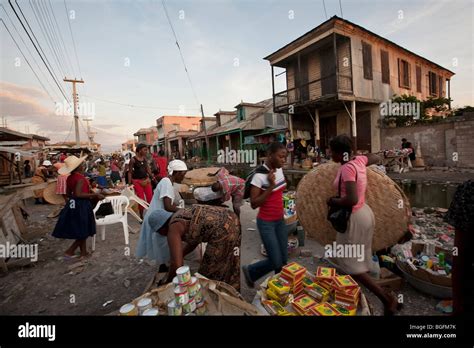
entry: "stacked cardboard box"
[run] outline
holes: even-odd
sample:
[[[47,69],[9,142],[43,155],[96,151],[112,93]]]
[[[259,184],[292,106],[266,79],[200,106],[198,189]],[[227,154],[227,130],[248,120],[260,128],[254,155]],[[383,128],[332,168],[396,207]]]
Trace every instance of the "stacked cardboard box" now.
[[[312,307],[317,305],[318,304],[312,297],[305,294],[299,295],[301,296],[296,297],[292,303],[293,308],[298,314],[303,315],[307,315],[312,313],[308,313],[308,312]]]
[[[300,265],[295,262],[292,262],[283,267],[280,276],[282,278],[288,282],[290,286],[290,290],[294,296],[298,296],[303,290],[303,280],[305,276],[306,272],[306,268]]]
[[[350,275],[345,275],[343,276],[337,276],[333,278],[335,303],[345,305],[343,304],[357,307],[359,301],[360,293],[360,288]]]

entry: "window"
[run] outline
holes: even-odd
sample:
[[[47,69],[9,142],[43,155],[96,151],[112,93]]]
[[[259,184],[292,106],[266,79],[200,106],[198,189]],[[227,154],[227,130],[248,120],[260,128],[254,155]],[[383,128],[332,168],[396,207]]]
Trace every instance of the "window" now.
[[[372,58],[371,45],[364,42],[362,42],[363,67],[364,77],[366,79],[372,80],[373,79],[372,72]]]
[[[381,67],[382,79],[382,83],[390,84],[390,79],[389,60],[389,56],[387,51],[381,50]]]
[[[245,120],[245,109],[242,107],[240,107],[237,111],[237,118],[239,122]]]
[[[418,93],[420,93],[422,92],[421,83],[421,68],[420,66],[416,66],[416,89]]]
[[[399,85],[401,88],[405,88],[410,89],[410,64],[406,61],[402,59],[398,59],[399,77]]]
[[[264,116],[264,123],[265,127],[272,127],[274,124],[273,118],[273,114],[271,113],[265,113]]]
[[[437,75],[433,72],[430,71],[428,75],[429,79],[429,92],[430,96],[437,96],[437,83],[438,83],[437,79]]]

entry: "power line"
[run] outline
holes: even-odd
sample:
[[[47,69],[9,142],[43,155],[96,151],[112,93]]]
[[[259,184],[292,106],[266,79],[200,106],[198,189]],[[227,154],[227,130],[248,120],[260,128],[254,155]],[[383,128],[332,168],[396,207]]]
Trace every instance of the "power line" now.
[[[328,19],[327,13],[326,9],[325,2],[326,1],[322,0],[323,4],[324,11],[326,19]]]
[[[5,28],[14,42],[20,52],[30,68],[38,80],[43,89],[48,95],[52,101],[54,103],[55,103],[54,99],[52,97],[49,92],[48,92],[38,76],[31,65],[26,57],[18,44],[11,33],[6,24],[1,17],[0,20],[3,24],[5,27]]]
[[[7,11],[3,4],[0,4],[9,20],[11,25],[14,29],[17,34],[20,38],[27,50],[32,59],[36,65],[39,71],[41,72],[42,76],[47,83],[48,85],[54,93],[58,100],[62,99],[58,96],[57,92],[51,84],[49,80],[46,76],[36,60],[22,36],[14,24]]]
[[[74,120],[71,120],[71,125],[68,133],[66,137],[63,142],[64,143],[65,143],[67,139],[68,139],[70,135],[74,124]]]
[[[341,18],[343,18],[343,14],[341,0],[339,0],[340,11],[341,13]]]
[[[37,21],[43,36],[48,46],[50,51],[52,54],[56,64],[56,66],[62,75],[65,76],[64,68],[63,67],[59,60],[58,55],[56,51],[53,46],[52,39],[48,30],[46,26],[47,26],[45,16],[41,7],[41,3],[39,1],[35,1],[29,0],[29,3],[32,9],[34,15]]]
[[[68,19],[68,23],[71,36],[73,44],[76,60],[78,67],[81,79],[82,79],[82,74],[80,66],[78,57],[77,52],[76,46],[73,34],[69,16],[69,12],[65,0],[63,0],[66,12],[66,15]]]
[[[71,72],[75,75],[71,60],[70,60],[68,52],[62,35],[61,30],[59,30],[59,26],[53,9],[50,0],[48,0],[48,4],[50,8],[51,13],[52,13],[55,24],[55,27],[57,31],[59,37],[62,43],[62,46],[64,50],[64,54],[67,59],[67,63],[69,64],[69,68],[71,68]]]
[[[82,95],[85,97],[108,103],[135,108],[154,109],[160,109],[164,110],[166,109],[171,110],[175,110],[178,108],[174,107],[170,107],[150,106],[138,105],[132,104],[128,104],[112,101],[94,97],[87,95]],[[191,108],[187,110],[200,110],[196,108],[195,108]]]
[[[45,55],[44,59],[39,50],[25,26],[21,20],[16,10],[11,2],[11,0],[8,0],[10,6],[13,10],[16,16],[34,47],[47,69],[64,98],[69,102],[69,100],[66,96],[65,93],[59,84],[57,80],[57,78],[53,73],[48,65],[49,64],[50,64],[46,56]],[[41,47],[28,22],[16,0],[15,1],[15,2],[26,23],[31,31],[33,36],[38,44],[38,45],[43,53],[44,55],[44,52]],[[46,62],[47,60],[48,64]]]
[[[164,0],[162,0],[162,4],[167,18],[173,34],[175,39],[175,42],[178,48],[183,65],[189,82],[196,102],[198,106],[200,104],[197,97],[196,93],[189,74],[180,46],[178,42],[178,39],[170,19],[166,8]]]

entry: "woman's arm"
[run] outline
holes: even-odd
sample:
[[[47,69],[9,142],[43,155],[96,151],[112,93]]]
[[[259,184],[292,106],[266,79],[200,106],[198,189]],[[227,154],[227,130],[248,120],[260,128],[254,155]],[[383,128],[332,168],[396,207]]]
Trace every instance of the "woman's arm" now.
[[[252,209],[256,209],[256,208],[261,206],[272,192],[276,185],[275,182],[275,170],[272,169],[268,175],[269,186],[265,191],[260,188],[252,185],[250,191],[250,201]]]
[[[134,166],[134,158],[132,158],[129,163],[128,166],[128,182],[131,186],[132,182],[132,173]]]
[[[182,239],[181,237],[184,232],[185,227],[182,223],[176,222],[169,226],[167,237],[169,249],[170,249],[170,265],[167,282],[171,282],[176,274],[176,270],[184,264],[183,248],[182,243]]]
[[[172,199],[171,198],[166,196],[166,197],[163,198],[164,206],[165,210],[169,211],[170,212],[175,212],[179,210],[179,209],[176,205],[172,203]]]
[[[358,195],[357,191],[356,182],[354,181],[348,181],[350,182],[345,182],[346,194],[346,196],[339,198],[333,197],[328,200],[328,205],[333,206],[347,207],[351,207],[357,204],[358,200]]]

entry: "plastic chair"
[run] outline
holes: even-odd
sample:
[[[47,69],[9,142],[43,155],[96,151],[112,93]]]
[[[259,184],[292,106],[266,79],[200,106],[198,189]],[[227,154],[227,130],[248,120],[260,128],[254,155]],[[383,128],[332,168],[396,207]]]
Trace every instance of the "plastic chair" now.
[[[106,202],[110,202],[113,208],[114,214],[108,215],[102,218],[96,219],[95,220],[100,232],[101,232],[102,240],[105,240],[105,226],[117,223],[122,223],[126,246],[130,245],[129,244],[129,236],[127,216],[127,212],[129,204],[129,199],[124,196],[112,196],[106,198],[98,203],[94,210],[94,216],[100,205]],[[92,243],[92,250],[95,250],[96,235],[93,236]]]

